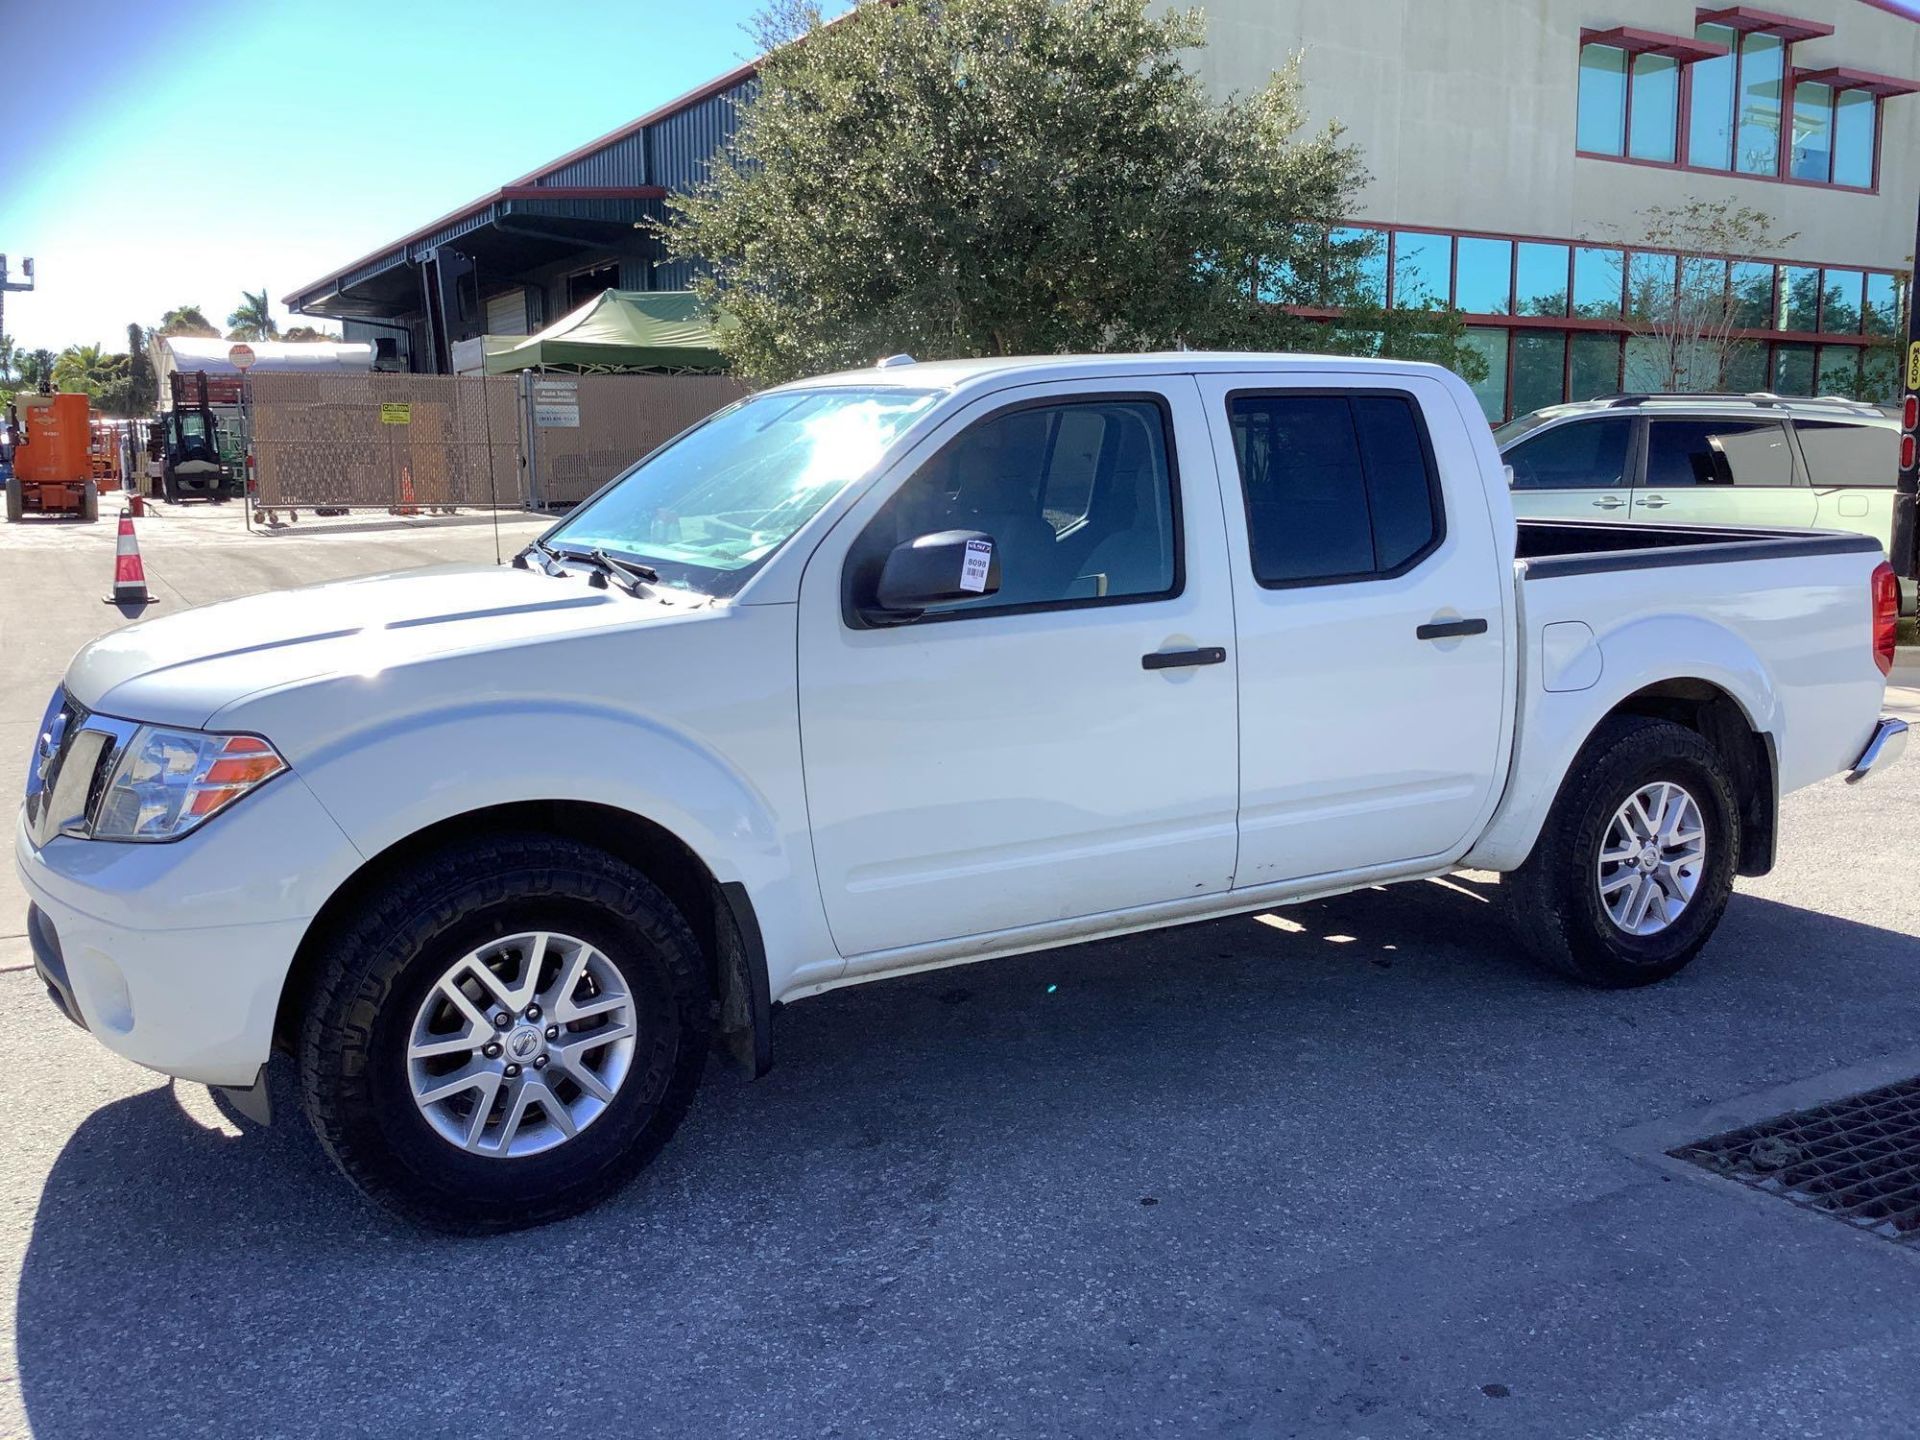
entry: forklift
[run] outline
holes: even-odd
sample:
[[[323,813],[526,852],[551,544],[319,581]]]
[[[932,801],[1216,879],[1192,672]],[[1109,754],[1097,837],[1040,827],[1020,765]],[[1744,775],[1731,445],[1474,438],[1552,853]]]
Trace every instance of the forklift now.
[[[244,451],[233,438],[238,432],[235,424],[222,424],[204,371],[189,375],[176,372],[168,376],[170,405],[153,420],[148,439],[149,471],[158,471],[162,499],[175,504],[195,497],[217,502],[244,492]]]
[[[82,393],[53,393],[49,386],[38,393],[18,394],[8,409],[8,426],[14,445],[13,471],[6,481],[6,510],[8,522],[20,522],[27,514],[74,515],[91,524],[99,518],[99,488],[95,479],[88,397]]]

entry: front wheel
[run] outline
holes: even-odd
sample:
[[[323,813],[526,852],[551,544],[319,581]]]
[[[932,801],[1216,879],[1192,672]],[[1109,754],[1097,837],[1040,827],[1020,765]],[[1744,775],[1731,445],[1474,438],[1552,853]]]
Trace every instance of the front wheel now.
[[[673,905],[636,870],[602,851],[564,839],[530,835],[464,843],[408,866],[408,874],[368,900],[326,945],[305,1010],[300,1049],[304,1106],[321,1143],[351,1181],[376,1202],[426,1226],[464,1233],[489,1233],[545,1223],[588,1208],[617,1190],[648,1164],[684,1117],[705,1062],[711,998],[698,943]]]
[[[1595,733],[1574,763],[1528,861],[1507,879],[1511,917],[1524,946],[1549,966],[1589,984],[1615,989],[1648,984],[1671,976],[1693,959],[1717,927],[1729,900],[1740,841],[1738,805],[1720,754],[1702,736],[1674,722],[1631,716],[1609,720]]]

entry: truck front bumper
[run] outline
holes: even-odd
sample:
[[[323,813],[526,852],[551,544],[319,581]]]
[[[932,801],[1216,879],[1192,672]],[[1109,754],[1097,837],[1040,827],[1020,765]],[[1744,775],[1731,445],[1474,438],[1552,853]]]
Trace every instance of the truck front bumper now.
[[[55,1005],[110,1049],[149,1069],[215,1086],[251,1086],[271,1053],[276,1015],[291,963],[322,898],[354,868],[358,855],[297,776],[277,779],[193,835],[171,844],[129,844],[61,837],[35,847],[22,817],[16,822],[15,863],[29,897],[28,932],[36,969]]]
[[[1867,745],[1846,776],[1847,783],[1851,784],[1866,780],[1872,773],[1883,772],[1901,757],[1906,747],[1909,729],[1906,721],[1891,717],[1883,717],[1878,723]]]

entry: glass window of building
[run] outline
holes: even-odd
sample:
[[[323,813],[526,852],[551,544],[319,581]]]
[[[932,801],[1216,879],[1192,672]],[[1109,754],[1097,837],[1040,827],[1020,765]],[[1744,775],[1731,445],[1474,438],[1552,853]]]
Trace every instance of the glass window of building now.
[[[1627,54],[1619,48],[1592,44],[1582,47],[1580,54],[1576,143],[1580,151],[1619,156],[1624,149],[1627,85]]]
[[[1824,271],[1820,325],[1821,330],[1830,333],[1857,333],[1861,330],[1863,282],[1862,271],[1829,269]]]
[[[1571,336],[1570,345],[1568,398],[1575,400],[1588,399],[1618,393],[1620,389],[1621,342],[1617,335],[1581,332]]]
[[[1868,189],[1873,186],[1877,127],[1878,105],[1874,95],[1864,90],[1848,89],[1837,93],[1834,113],[1832,183]]]
[[[1513,343],[1512,413],[1518,415],[1561,402],[1566,396],[1566,378],[1567,334],[1562,331],[1526,330],[1516,332]]]
[[[1768,347],[1764,342],[1744,340],[1732,342],[1728,347],[1722,363],[1721,375],[1714,387],[1735,393],[1748,393],[1769,388]]]
[[[1809,395],[1813,393],[1815,374],[1815,346],[1804,344],[1779,344],[1774,346],[1771,389],[1777,393],[1789,395]]]
[[[1733,48],[1737,41],[1736,31],[1725,25],[1706,24],[1696,27],[1696,38],[1730,48],[1728,54],[1691,65],[1688,136],[1688,164],[1702,168],[1724,170],[1732,169],[1733,124],[1737,61]]]
[[[1511,314],[1514,247],[1511,241],[1461,236],[1456,243],[1455,306],[1470,314]]]
[[[1895,335],[1901,333],[1897,280],[1894,275],[1885,273],[1868,273],[1865,282],[1864,328],[1867,334],[1882,335]]]
[[[1735,156],[1736,169],[1743,174],[1778,175],[1784,47],[1779,37],[1754,31],[1741,39]]]
[[[1824,345],[1818,349],[1815,393],[1821,395],[1835,395],[1850,398],[1857,396],[1861,391],[1860,347],[1847,345]]]
[[[1650,335],[1634,335],[1627,338],[1625,345],[1624,370],[1621,388],[1628,393],[1655,393],[1682,388],[1672,372],[1673,351],[1670,345],[1659,337]]]
[[[1732,288],[1735,325],[1739,328],[1760,329],[1771,328],[1774,322],[1776,274],[1773,266],[1754,262],[1736,262],[1730,268],[1730,284]]]
[[[1470,382],[1489,422],[1497,423],[1506,416],[1509,331],[1498,327],[1468,327],[1465,336],[1465,345],[1484,361],[1487,373],[1482,379]]]
[[[1900,356],[1897,350],[1886,347],[1872,347],[1862,355],[1862,373],[1860,398],[1879,404],[1898,404],[1903,394]]]
[[[1671,57],[1642,53],[1633,59],[1631,80],[1632,92],[1628,154],[1634,158],[1670,163],[1675,161],[1678,129],[1680,64]]]
[[[1794,87],[1790,173],[1797,179],[1826,183],[1832,179],[1832,121],[1833,93],[1830,85],[1802,82]]]
[[[1788,331],[1813,332],[1817,326],[1817,311],[1820,288],[1820,272],[1816,267],[1781,267],[1782,278],[1779,328]]]
[[[1451,238],[1447,235],[1397,230],[1394,235],[1392,304],[1396,307],[1413,309],[1446,306],[1450,299]]]
[[[1522,242],[1517,246],[1516,265],[1517,279],[1515,313],[1520,315],[1546,317],[1560,317],[1568,314],[1569,284],[1569,246],[1532,242]]]
[[[1575,314],[1587,318],[1616,318],[1620,316],[1624,265],[1624,254],[1615,248],[1579,247],[1575,250],[1573,292],[1573,309]]]
[[[1360,227],[1338,227],[1329,232],[1329,264],[1330,290],[1325,300],[1332,304],[1350,293],[1379,306],[1387,304],[1387,238],[1384,232]]]
[[[1650,321],[1670,313],[1674,296],[1677,256],[1653,252],[1633,252],[1628,256],[1627,273],[1627,316],[1633,320]]]

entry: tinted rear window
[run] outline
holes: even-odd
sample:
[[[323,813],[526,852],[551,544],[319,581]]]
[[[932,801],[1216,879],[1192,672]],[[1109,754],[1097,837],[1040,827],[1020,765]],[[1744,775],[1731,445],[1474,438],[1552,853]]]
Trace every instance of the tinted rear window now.
[[[1898,471],[1898,432],[1891,427],[1837,422],[1795,420],[1795,427],[1809,472],[1810,483],[1817,487],[1895,487]]]
[[[1656,419],[1649,423],[1645,489],[1656,490],[1700,485],[1789,486],[1793,483],[1793,460],[1782,423],[1728,419],[1675,419]]]
[[[1436,544],[1444,529],[1429,453],[1413,401],[1402,395],[1365,392],[1350,394],[1303,393],[1237,394],[1229,400],[1229,419],[1245,497],[1254,575],[1269,587],[1396,572]]]

